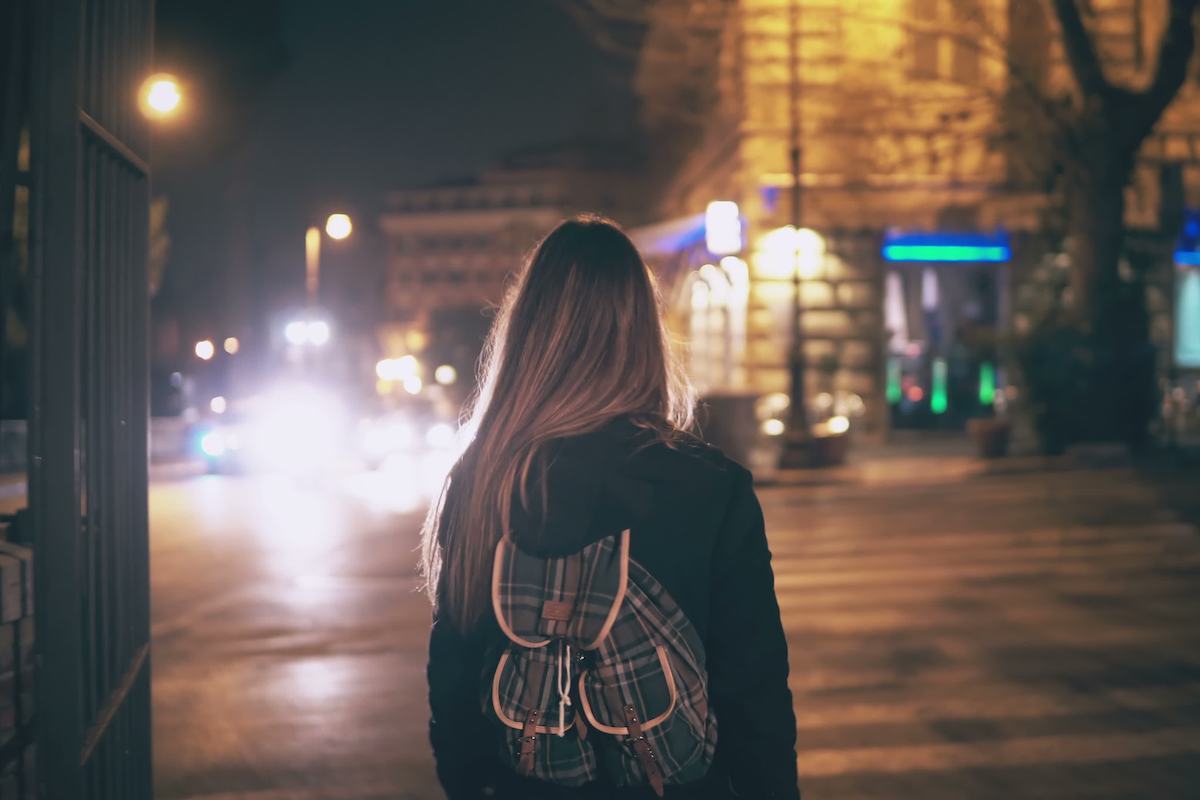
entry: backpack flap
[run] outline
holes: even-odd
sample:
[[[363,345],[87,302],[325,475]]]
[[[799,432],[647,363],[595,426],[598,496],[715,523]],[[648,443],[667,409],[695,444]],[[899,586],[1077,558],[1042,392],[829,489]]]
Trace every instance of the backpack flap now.
[[[607,537],[585,547],[577,553],[561,557],[543,558],[523,552],[508,535],[497,544],[493,565],[492,598],[495,615],[502,630],[511,641],[525,648],[542,648],[558,637],[581,649],[593,649],[608,635],[626,593],[629,565],[629,533],[627,529],[618,536]]]

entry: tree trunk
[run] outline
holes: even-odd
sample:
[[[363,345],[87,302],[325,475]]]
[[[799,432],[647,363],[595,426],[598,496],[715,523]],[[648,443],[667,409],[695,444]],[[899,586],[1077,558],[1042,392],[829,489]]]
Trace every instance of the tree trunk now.
[[[1068,178],[1067,230],[1071,260],[1071,299],[1065,324],[1076,331],[1085,345],[1072,363],[1078,389],[1068,400],[1082,420],[1077,437],[1087,440],[1122,440],[1136,447],[1144,443],[1155,406],[1155,360],[1141,275],[1120,270],[1124,251],[1125,189],[1132,169],[1133,155],[1111,145],[1092,149]]]
[[[1094,148],[1087,159],[1081,159],[1076,168],[1067,177],[1067,230],[1069,253],[1071,257],[1071,312],[1076,323],[1082,325],[1085,331],[1092,332],[1102,323],[1103,297],[1119,278],[1119,267],[1124,241],[1125,188],[1130,176],[1130,157],[1112,146]]]

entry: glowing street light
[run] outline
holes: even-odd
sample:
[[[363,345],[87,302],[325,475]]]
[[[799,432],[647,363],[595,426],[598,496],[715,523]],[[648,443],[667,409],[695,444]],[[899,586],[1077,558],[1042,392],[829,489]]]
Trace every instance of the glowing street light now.
[[[307,323],[307,339],[309,343],[315,346],[322,346],[328,343],[330,339],[331,333],[329,324],[322,320],[317,320]]]
[[[781,420],[777,418],[771,418],[764,421],[761,426],[762,432],[771,437],[782,435],[786,429],[785,423]]]
[[[305,241],[306,267],[306,291],[310,306],[316,306],[318,299],[321,267],[320,262],[321,240],[321,230],[316,226],[311,226],[306,230]],[[351,219],[346,213],[335,213],[328,216],[325,226],[325,234],[335,240],[343,240],[349,237],[354,229]]]
[[[285,339],[291,344],[298,347],[309,345],[320,347],[328,343],[331,337],[331,329],[328,322],[320,319],[314,320],[293,320],[286,325],[284,331]]]
[[[435,369],[434,376],[437,383],[443,385],[449,385],[454,383],[457,378],[457,371],[452,365],[444,364],[439,366]]]
[[[194,350],[197,357],[205,361],[211,360],[215,354],[215,346],[211,340],[203,340],[196,343]]]
[[[307,325],[304,321],[299,320],[288,323],[285,328],[285,337],[290,344],[297,346],[301,346],[306,343],[308,334]]]
[[[706,248],[716,256],[734,255],[743,249],[742,224],[738,203],[731,201],[713,201],[708,204],[705,214],[705,226]]]
[[[224,341],[223,345],[224,349],[227,354],[234,355],[238,353],[240,348],[239,340],[235,337],[227,337]]]
[[[344,240],[352,233],[353,225],[351,219],[347,214],[341,213],[334,213],[329,216],[326,222],[325,231],[328,236],[335,240]]]
[[[142,84],[139,94],[139,104],[144,115],[152,119],[164,119],[174,115],[179,111],[182,101],[182,93],[178,80],[172,75],[165,73],[158,73],[148,77]]]

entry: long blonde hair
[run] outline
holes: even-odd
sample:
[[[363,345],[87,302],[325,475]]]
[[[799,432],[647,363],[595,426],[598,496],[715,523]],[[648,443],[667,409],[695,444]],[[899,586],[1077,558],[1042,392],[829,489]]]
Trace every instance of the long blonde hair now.
[[[553,440],[596,430],[623,415],[669,439],[690,427],[693,404],[692,391],[672,355],[652,275],[630,240],[613,222],[597,216],[578,216],[560,224],[535,247],[500,309],[484,348],[479,387],[463,430],[469,442],[427,518],[422,534],[421,572],[438,613],[463,631],[475,625],[489,604],[490,562],[496,544],[507,531],[514,494],[527,506],[529,478],[540,451]],[[444,502],[451,484],[455,485],[453,504]]]

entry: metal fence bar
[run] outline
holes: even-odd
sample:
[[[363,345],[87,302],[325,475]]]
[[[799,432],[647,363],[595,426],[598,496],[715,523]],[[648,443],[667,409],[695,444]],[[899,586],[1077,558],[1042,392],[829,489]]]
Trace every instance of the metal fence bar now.
[[[34,104],[31,116],[31,147],[34,153],[31,234],[32,298],[36,333],[32,342],[32,388],[29,492],[31,517],[37,545],[37,647],[41,669],[36,683],[38,730],[55,733],[39,738],[39,786],[43,797],[53,800],[81,797],[83,787],[80,772],[74,765],[82,740],[82,710],[79,668],[81,662],[80,507],[78,449],[80,430],[79,334],[81,304],[79,278],[78,180],[80,161],[78,126],[80,4],[75,0],[48,0],[34,5],[37,46],[33,66]]]
[[[35,194],[33,229],[35,403],[31,436],[31,501],[38,552],[39,652],[43,664],[38,683],[39,772],[43,798],[149,800],[152,790],[150,766],[149,585],[146,506],[149,338],[147,264],[149,168],[143,155],[148,139],[145,123],[135,112],[134,88],[151,64],[152,0],[48,0],[38,5],[34,140]]]

